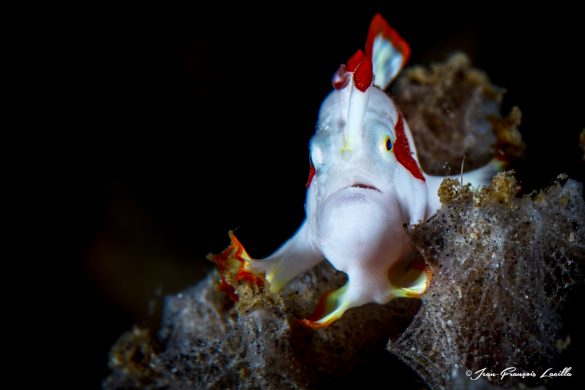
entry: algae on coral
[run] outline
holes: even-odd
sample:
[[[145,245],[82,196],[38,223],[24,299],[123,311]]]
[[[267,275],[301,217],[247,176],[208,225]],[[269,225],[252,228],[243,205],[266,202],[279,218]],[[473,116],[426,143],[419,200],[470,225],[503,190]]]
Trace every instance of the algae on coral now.
[[[428,294],[424,296],[422,308],[404,334],[397,340],[388,344],[389,350],[399,356],[419,373],[432,388],[449,388],[454,384],[452,374],[454,368],[499,372],[508,367],[515,367],[520,372],[542,372],[558,359],[559,352],[556,346],[562,321],[560,317],[562,305],[578,275],[578,268],[585,260],[585,204],[582,197],[582,185],[572,180],[556,184],[539,193],[515,197],[516,182],[513,175],[501,173],[496,176],[491,189],[477,190],[451,182],[445,182],[442,189],[444,205],[437,215],[426,223],[416,226],[410,233],[413,241],[429,262],[434,274]],[[515,381],[508,377],[499,385],[510,385]]]

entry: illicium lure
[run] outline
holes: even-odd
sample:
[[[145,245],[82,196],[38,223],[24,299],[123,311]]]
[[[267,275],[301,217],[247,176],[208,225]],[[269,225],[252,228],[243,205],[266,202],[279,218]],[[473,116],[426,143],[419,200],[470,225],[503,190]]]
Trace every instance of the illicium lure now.
[[[347,283],[336,291],[325,294],[312,317],[302,321],[312,328],[325,327],[341,317],[346,310],[372,302],[383,304],[397,297],[417,298],[426,291],[430,276],[424,265],[412,264],[407,258],[412,248],[404,226],[424,222],[441,207],[437,192],[443,177],[431,177],[422,171],[408,124],[392,100],[384,91],[406,63],[410,53],[409,46],[379,14],[372,19],[364,51],[358,50],[333,76],[333,90],[322,104],[315,133],[310,143],[311,169],[307,185],[306,218],[296,234],[271,256],[261,260],[252,260],[232,233],[232,246],[221,254],[209,257],[225,270],[227,256],[234,258],[240,265],[234,279],[258,283],[258,271],[263,272],[273,292],[281,290],[291,279],[326,259],[338,270],[347,274]],[[498,164],[493,162],[480,169],[464,174],[464,180],[475,185],[484,185],[498,169]],[[235,298],[233,288],[230,293]]]

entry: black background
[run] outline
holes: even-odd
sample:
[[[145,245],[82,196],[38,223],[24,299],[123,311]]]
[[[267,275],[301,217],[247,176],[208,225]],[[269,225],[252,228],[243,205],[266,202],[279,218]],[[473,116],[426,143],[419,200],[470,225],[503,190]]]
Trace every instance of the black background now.
[[[583,33],[581,12],[556,4],[511,8],[508,3],[468,3],[464,5],[372,1],[345,4],[335,3],[209,4],[178,8],[151,6],[101,6],[66,9],[38,35],[49,49],[34,63],[43,64],[52,89],[41,91],[56,127],[37,140],[43,153],[36,170],[31,198],[40,200],[48,215],[33,225],[42,236],[51,237],[43,258],[33,262],[37,275],[52,275],[46,291],[51,300],[43,321],[59,329],[47,335],[69,359],[56,374],[78,379],[84,388],[97,387],[107,372],[107,352],[118,336],[136,323],[155,325],[159,320],[148,306],[162,294],[176,292],[200,279],[211,266],[204,258],[209,251],[219,252],[227,243],[227,229],[239,228],[238,235],[254,258],[267,255],[292,234],[303,219],[304,186],[308,171],[308,146],[321,101],[331,89],[330,79],[339,64],[364,45],[370,18],[380,11],[412,46],[411,65],[442,60],[453,50],[465,50],[476,66],[486,71],[494,83],[507,88],[504,111],[517,104],[523,112],[521,131],[528,147],[526,159],[515,166],[526,191],[548,185],[561,171],[583,180],[577,134],[585,127]]]

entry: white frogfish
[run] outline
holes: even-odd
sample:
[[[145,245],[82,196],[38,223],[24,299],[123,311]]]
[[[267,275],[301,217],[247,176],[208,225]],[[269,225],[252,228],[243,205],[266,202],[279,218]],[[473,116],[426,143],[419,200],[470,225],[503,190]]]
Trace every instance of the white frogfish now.
[[[306,217],[298,231],[273,254],[265,259],[251,259],[231,231],[232,245],[219,255],[209,255],[225,272],[230,255],[239,266],[231,281],[247,280],[252,283],[263,283],[257,275],[263,272],[272,292],[278,293],[291,279],[326,260],[336,269],[347,274],[347,283],[337,290],[324,295],[312,316],[301,321],[312,328],[324,327],[339,319],[348,309],[370,303],[384,304],[397,297],[418,298],[426,291],[431,276],[424,264],[410,262],[412,246],[404,227],[427,221],[441,206],[437,192],[444,177],[427,176],[421,168],[409,126],[393,101],[384,91],[409,59],[410,47],[380,14],[372,19],[364,51],[358,50],[333,76],[333,90],[322,103],[315,132],[310,142],[310,169],[305,207]],[[485,185],[500,168],[495,158],[489,165],[463,175],[464,181],[475,185]],[[221,285],[237,300],[234,290],[224,278]]]

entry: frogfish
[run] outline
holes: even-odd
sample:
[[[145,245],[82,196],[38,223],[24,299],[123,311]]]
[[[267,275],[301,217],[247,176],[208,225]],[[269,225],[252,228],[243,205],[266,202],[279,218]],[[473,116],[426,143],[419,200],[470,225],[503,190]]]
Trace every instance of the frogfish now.
[[[384,304],[397,297],[418,298],[428,289],[431,273],[425,265],[411,260],[413,248],[405,229],[425,221],[434,215],[441,206],[437,190],[445,177],[428,175],[422,170],[409,125],[389,95],[384,92],[407,62],[410,54],[409,44],[377,13],[371,22],[364,50],[359,50],[337,69],[332,78],[333,89],[321,104],[315,133],[310,142],[310,172],[308,180],[305,207],[306,217],[295,234],[271,255],[263,259],[252,259],[231,231],[231,247],[217,255],[209,255],[223,273],[235,268],[230,281],[264,284],[266,280],[272,293],[278,293],[289,281],[325,260],[348,277],[346,284],[337,290],[324,294],[312,315],[301,322],[314,329],[327,326],[339,319],[349,309],[370,303]],[[463,180],[476,186],[486,185],[502,165],[497,158],[485,166],[462,175]],[[221,284],[234,300],[238,298],[233,287],[224,276]]]

